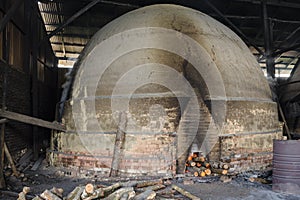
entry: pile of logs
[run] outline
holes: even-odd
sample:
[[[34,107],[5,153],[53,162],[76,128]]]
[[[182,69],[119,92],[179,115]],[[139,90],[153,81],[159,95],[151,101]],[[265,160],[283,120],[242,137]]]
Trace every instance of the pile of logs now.
[[[110,185],[111,186],[95,185],[90,183],[84,186],[78,186],[71,192],[65,196],[63,194],[64,192],[62,188],[55,188],[55,187],[50,190],[46,190],[41,194],[35,197],[29,199],[38,200],[60,200],[64,199],[69,200],[94,200],[98,199],[113,200],[142,200],[165,199],[178,199],[178,195],[181,195],[180,200],[184,196],[187,198],[194,200],[201,200],[182,188],[167,181],[163,179],[157,179],[159,180],[143,181],[132,181],[121,183],[120,182]],[[19,195],[18,200],[29,200],[27,194],[31,189],[25,186],[23,190]]]
[[[213,163],[208,162],[207,158],[204,156],[198,153],[193,153],[193,154],[189,156],[186,162],[186,166],[185,171],[186,173],[190,173],[194,175],[196,177],[203,177],[208,176],[213,174],[226,175],[228,174],[229,164],[220,162],[211,162]]]

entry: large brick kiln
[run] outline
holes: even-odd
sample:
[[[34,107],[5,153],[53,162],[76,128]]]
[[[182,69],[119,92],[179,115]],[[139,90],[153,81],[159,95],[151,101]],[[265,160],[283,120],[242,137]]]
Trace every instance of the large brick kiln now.
[[[203,13],[184,7],[172,5],[153,5],[130,12],[114,20],[99,31],[91,40],[77,62],[64,93],[67,97],[64,106],[62,120],[68,131],[53,133],[50,161],[55,165],[68,167],[74,171],[87,170],[103,174],[109,174],[113,166],[115,175],[125,176],[134,175],[163,175],[183,172],[185,161],[190,152],[202,152],[211,160],[228,162],[233,170],[237,172],[267,167],[272,161],[272,140],[280,138],[282,131],[278,120],[277,105],[273,102],[268,84],[256,60],[247,47],[237,35],[220,23]]]

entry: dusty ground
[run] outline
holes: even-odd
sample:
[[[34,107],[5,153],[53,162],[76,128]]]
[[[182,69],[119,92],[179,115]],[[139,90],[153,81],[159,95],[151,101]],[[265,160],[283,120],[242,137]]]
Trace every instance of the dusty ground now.
[[[239,199],[248,200],[296,200],[300,199],[300,195],[285,194],[273,192],[270,184],[264,184],[257,182],[251,182],[248,180],[249,174],[233,177],[232,181],[225,183],[221,182],[218,177],[213,177],[205,179],[190,177],[185,177],[170,179],[169,183],[175,184],[183,188],[204,200],[241,200]],[[46,189],[50,189],[53,187],[64,188],[64,195],[66,195],[73,190],[76,186],[85,185],[91,182],[97,184],[110,185],[117,180],[108,180],[97,177],[81,179],[58,175],[58,169],[51,167],[43,168],[35,172],[28,170],[25,174],[25,179],[18,179],[12,176],[7,179],[8,189],[15,192],[19,193],[25,185],[32,188],[30,194],[34,196],[34,195],[42,193]],[[17,198],[5,195],[0,195],[0,199],[6,200],[15,199]],[[186,199],[179,196],[174,199]]]

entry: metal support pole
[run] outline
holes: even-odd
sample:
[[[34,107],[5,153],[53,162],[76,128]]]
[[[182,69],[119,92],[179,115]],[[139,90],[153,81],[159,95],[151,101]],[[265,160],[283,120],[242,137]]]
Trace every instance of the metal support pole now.
[[[263,23],[264,31],[264,40],[265,54],[266,60],[267,76],[270,77],[275,78],[275,64],[273,55],[272,39],[273,41],[272,34],[272,30],[270,22],[268,18],[267,9],[267,5],[265,0],[264,0],[261,2],[262,14]]]
[[[235,32],[237,32],[240,36],[248,45],[253,46],[262,56],[263,54],[262,50],[259,49],[259,47],[249,40],[244,33],[242,33],[240,29],[236,26],[223,14],[212,4],[211,4],[209,0],[204,1],[206,2],[209,7],[210,7],[222,18],[233,28]]]
[[[15,12],[19,7],[24,0],[17,0],[10,8],[6,14],[3,18],[0,23],[0,34],[3,31],[7,24],[13,16]]]
[[[292,46],[291,46],[287,48],[282,49],[278,51],[272,53],[272,57],[273,55],[274,57],[279,55],[285,52],[293,50],[300,48],[300,43],[297,44]]]
[[[51,37],[55,35],[59,32],[65,27],[76,19],[91,8],[95,5],[101,1],[102,0],[95,0],[93,1],[77,12],[72,16],[65,22],[53,31],[47,35],[46,39],[50,39]]]
[[[25,0],[24,5],[25,6],[24,13],[24,23],[25,31],[24,29],[25,35],[24,41],[23,56],[24,54],[23,63],[23,68],[25,73],[29,74],[30,72],[30,35],[30,25],[32,13],[31,10],[31,5],[30,0]]]

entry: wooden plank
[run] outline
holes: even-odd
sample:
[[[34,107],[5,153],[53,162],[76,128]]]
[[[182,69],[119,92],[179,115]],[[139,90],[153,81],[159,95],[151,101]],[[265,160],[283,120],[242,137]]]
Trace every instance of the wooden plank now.
[[[17,165],[22,165],[22,163],[26,162],[32,153],[33,152],[32,149],[28,149],[19,160]]]
[[[17,166],[23,166],[24,164],[25,162],[25,164],[30,161],[30,157],[33,152],[32,149],[28,149],[24,155],[20,158],[17,164]]]
[[[172,190],[173,189],[185,196],[192,200],[201,200],[199,197],[195,196],[189,192],[180,187],[177,187],[179,186],[173,184],[172,186]]]
[[[5,154],[11,166],[12,172],[13,170],[13,175],[17,177],[18,177],[20,173],[18,171],[11,155],[5,142],[4,145]]]
[[[34,164],[31,169],[32,171],[36,171],[39,167],[44,159],[45,158],[41,156]]]
[[[112,161],[111,169],[110,174],[109,176],[116,177],[118,174],[119,165],[121,158],[121,154],[123,149],[125,138],[125,133],[124,131],[127,125],[127,117],[125,113],[120,113],[119,118],[119,124],[118,129],[116,135],[114,150]]]
[[[282,110],[279,100],[277,98],[278,109],[279,107],[280,114],[284,122],[284,126],[286,130],[286,132],[288,136],[289,141],[291,139],[292,139],[288,125],[286,121],[285,116]]]
[[[11,120],[18,121],[24,123],[33,125],[38,126],[55,130],[63,131],[67,130],[64,128],[66,127],[61,124],[57,122],[50,122],[33,117],[13,112],[7,111],[0,111],[0,117],[3,117]]]

